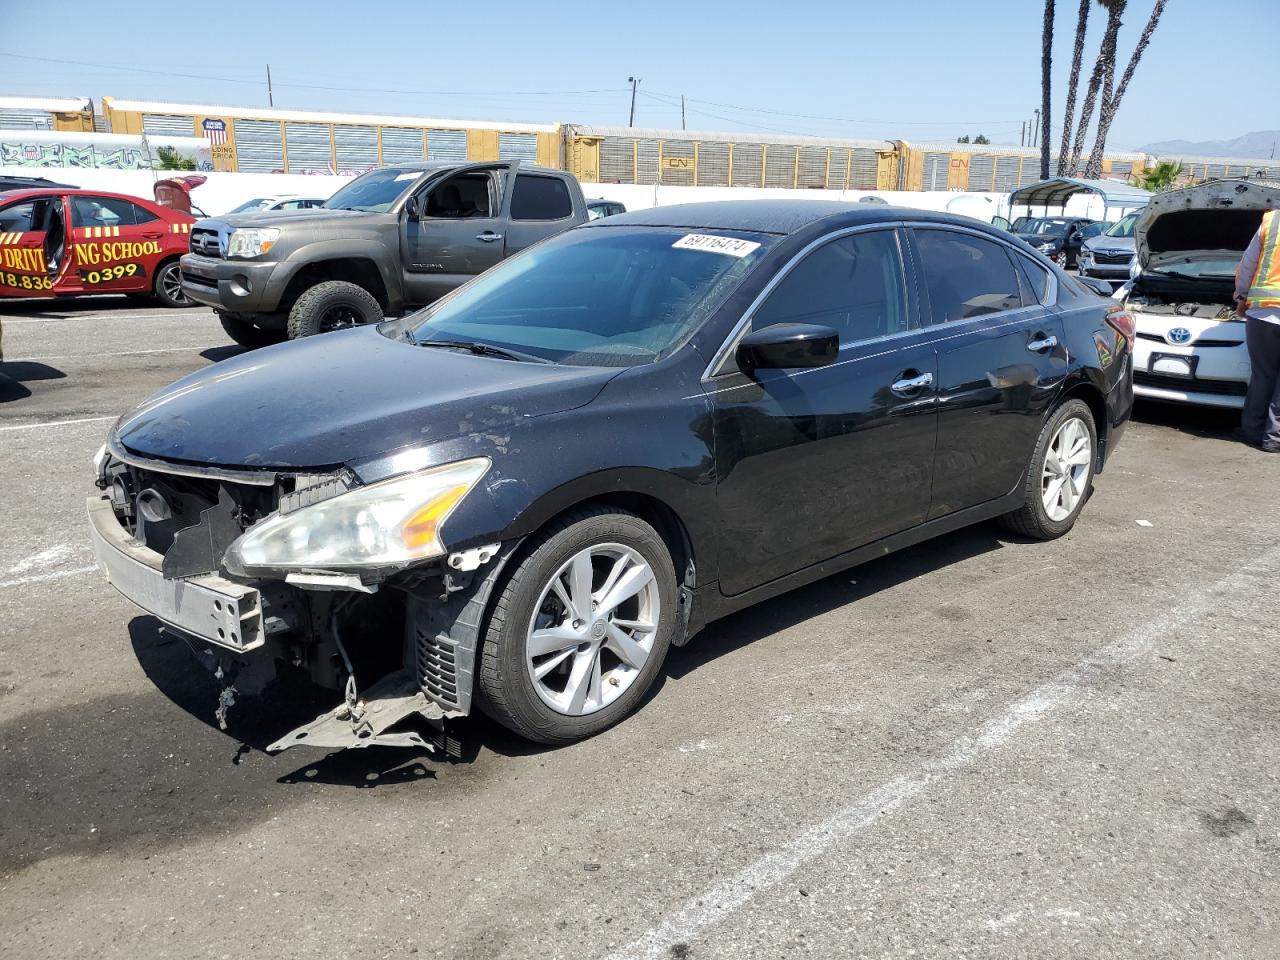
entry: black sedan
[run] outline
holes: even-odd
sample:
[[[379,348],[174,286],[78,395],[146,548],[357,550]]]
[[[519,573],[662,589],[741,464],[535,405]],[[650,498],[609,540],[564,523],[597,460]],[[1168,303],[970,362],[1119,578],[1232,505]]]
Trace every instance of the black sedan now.
[[[88,501],[97,556],[115,587],[193,642],[205,663],[242,696],[280,668],[344,692],[342,704],[272,746],[424,743],[412,716],[439,722],[477,707],[530,740],[563,744],[618,723],[645,698],[671,646],[687,644],[712,620],[889,551],[995,517],[1024,537],[1050,539],[1070,531],[1130,416],[1132,318],[1007,235],[968,219],[912,210],[803,201],[678,205],[606,218],[538,244],[412,316],[249,353],[184,378],[117,423],[98,461],[99,494]]]
[[[1096,222],[1082,218],[1050,217],[1023,217],[1014,222],[1010,229],[1014,234],[1053,261],[1060,267],[1065,269],[1076,265],[1082,244],[1087,239],[1086,230]]]

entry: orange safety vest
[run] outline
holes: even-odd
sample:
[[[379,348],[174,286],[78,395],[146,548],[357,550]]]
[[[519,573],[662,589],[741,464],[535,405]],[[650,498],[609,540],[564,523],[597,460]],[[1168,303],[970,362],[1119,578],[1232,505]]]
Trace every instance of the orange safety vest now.
[[[1280,309],[1280,218],[1275,210],[1270,210],[1263,214],[1261,230],[1261,249],[1259,259],[1246,296],[1246,309]]]

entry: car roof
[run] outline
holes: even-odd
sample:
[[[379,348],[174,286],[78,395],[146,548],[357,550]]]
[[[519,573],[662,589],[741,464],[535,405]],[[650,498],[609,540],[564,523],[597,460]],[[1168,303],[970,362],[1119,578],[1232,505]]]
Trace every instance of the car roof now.
[[[387,169],[396,169],[408,171],[419,171],[426,172],[452,169],[479,163],[501,163],[505,161],[487,161],[456,160],[452,161],[419,161],[400,163],[391,163],[367,172],[371,173]],[[519,168],[520,172],[531,172],[565,175],[566,171],[521,162]]]
[[[981,228],[995,232],[990,226],[976,219],[921,209],[823,200],[781,199],[704,202],[664,206],[627,212],[583,225],[580,229],[601,229],[635,225],[766,233],[787,236],[817,225],[832,229],[863,224],[904,221],[940,223]]]

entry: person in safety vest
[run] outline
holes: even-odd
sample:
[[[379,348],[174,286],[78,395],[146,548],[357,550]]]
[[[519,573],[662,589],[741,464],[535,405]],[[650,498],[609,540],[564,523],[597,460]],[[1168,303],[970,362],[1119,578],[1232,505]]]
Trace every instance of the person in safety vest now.
[[[1248,386],[1239,434],[1244,441],[1271,453],[1280,453],[1280,212],[1270,209],[1264,215],[1259,229],[1244,252],[1236,273],[1235,286],[1238,315],[1246,320],[1246,339],[1251,365],[1251,378]]]

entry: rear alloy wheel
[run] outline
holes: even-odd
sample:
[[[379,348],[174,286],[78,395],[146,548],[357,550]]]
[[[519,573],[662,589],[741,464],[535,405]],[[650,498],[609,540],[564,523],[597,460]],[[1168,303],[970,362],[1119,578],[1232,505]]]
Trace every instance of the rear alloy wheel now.
[[[162,265],[157,272],[154,279],[153,288],[155,297],[165,306],[174,308],[189,307],[193,305],[193,301],[185,295],[182,289],[181,271],[178,261],[174,260]]]
[[[1065,270],[1069,264],[1069,259],[1068,254],[1064,251],[1060,251],[1054,258],[1054,262],[1060,267]]]
[[[484,642],[479,675],[480,706],[492,717],[529,740],[552,744],[568,743],[602,731],[630,713],[650,688],[666,657],[675,620],[676,587],[674,566],[665,544],[653,528],[635,515],[599,509],[572,515],[548,531],[516,567],[495,604]]]
[[[1050,416],[1042,430],[1028,468],[1024,489],[1024,503],[1019,509],[1001,518],[1005,525],[1016,532],[1035,539],[1048,540],[1061,536],[1071,529],[1091,491],[1097,453],[1097,436],[1092,411],[1082,400],[1072,398],[1065,402]]]
[[[346,281],[324,281],[308,289],[297,299],[288,316],[288,339],[295,339],[376,322],[383,318],[383,312],[376,299],[364,288]]]
[[[221,311],[216,311],[222,326],[227,335],[238,344],[247,348],[253,349],[281,342],[285,339],[284,331],[268,330],[260,327],[235,315]]]

